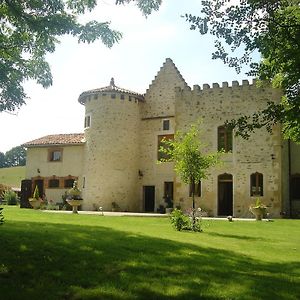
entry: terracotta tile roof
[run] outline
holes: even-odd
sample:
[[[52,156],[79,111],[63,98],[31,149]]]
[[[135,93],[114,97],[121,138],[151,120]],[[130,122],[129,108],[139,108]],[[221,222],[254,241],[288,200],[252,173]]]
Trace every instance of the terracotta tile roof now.
[[[62,134],[48,135],[28,142],[23,144],[24,147],[45,146],[52,145],[67,145],[82,144],[85,142],[83,133],[77,133],[73,134]]]

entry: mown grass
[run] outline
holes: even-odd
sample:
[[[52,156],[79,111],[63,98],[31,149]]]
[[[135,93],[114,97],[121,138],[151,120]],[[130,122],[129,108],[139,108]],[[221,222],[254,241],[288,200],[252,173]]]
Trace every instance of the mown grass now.
[[[6,223],[0,227],[0,299],[166,299],[299,299],[300,291],[300,220],[276,220],[272,222],[248,222],[204,221],[204,233],[176,232],[171,228],[168,219],[162,218],[106,217],[95,215],[56,214],[5,206],[4,212]]]
[[[21,187],[21,179],[22,181],[25,177],[25,167],[23,166],[18,166],[20,167],[1,168],[0,169],[0,183],[6,185],[13,187]]]

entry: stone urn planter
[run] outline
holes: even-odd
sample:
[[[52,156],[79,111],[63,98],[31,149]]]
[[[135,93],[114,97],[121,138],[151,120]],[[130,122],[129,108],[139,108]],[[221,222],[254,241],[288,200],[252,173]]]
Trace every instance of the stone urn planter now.
[[[267,207],[263,204],[261,202],[259,198],[257,198],[255,205],[251,205],[249,209],[250,211],[255,217],[257,221],[261,221],[266,215],[267,211]]]
[[[72,206],[72,212],[76,214],[78,213],[78,207],[82,204],[83,200],[73,199],[67,199],[66,202],[70,205]]]
[[[166,215],[167,214],[171,214],[173,212],[174,208],[170,208],[169,207],[165,208]]]
[[[36,184],[32,198],[30,198],[28,199],[30,204],[31,205],[33,209],[39,209],[41,205],[42,201],[42,200],[39,196],[39,190],[37,185]]]
[[[70,205],[72,206],[72,211],[74,214],[78,214],[78,207],[82,204],[83,200],[81,197],[81,192],[78,188],[78,184],[77,181],[74,181],[73,186],[68,192],[66,202]]]
[[[261,221],[264,217],[266,214],[267,208],[265,207],[250,207],[250,210],[251,212],[255,217],[257,221]]]
[[[42,201],[39,197],[38,199],[36,198],[29,198],[29,202],[33,209],[39,209],[41,205]]]

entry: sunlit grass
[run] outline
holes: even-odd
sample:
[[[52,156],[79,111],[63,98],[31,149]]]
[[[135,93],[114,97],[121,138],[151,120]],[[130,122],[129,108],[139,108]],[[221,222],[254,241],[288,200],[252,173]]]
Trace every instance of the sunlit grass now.
[[[162,299],[297,299],[300,294],[300,239],[299,220],[276,220],[272,222],[246,222],[204,221],[204,233],[177,232],[172,229],[167,218],[104,217],[97,215],[79,215],[50,213],[5,206],[4,213],[6,222],[0,229],[0,275],[0,299]]]
[[[1,168],[0,169],[0,183],[6,185],[14,187],[21,187],[21,179],[22,181],[25,177],[25,167],[23,166],[17,166],[19,167]]]

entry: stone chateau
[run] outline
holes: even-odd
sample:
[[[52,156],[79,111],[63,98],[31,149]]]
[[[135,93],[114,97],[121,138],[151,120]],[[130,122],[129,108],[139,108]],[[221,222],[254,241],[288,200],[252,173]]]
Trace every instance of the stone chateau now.
[[[77,100],[85,107],[84,133],[50,135],[26,143],[27,151],[26,180],[21,184],[29,196],[36,185],[47,198],[56,202],[61,202],[63,193],[72,186],[74,179],[78,180],[82,192],[84,210],[92,210],[101,206],[105,211],[117,207],[120,211],[155,212],[166,205],[165,199],[172,199],[175,205],[185,209],[191,207],[190,187],[182,182],[173,169],[173,163],[157,163],[160,156],[158,149],[163,138],[172,139],[176,130],[184,130],[201,118],[203,122],[203,139],[211,152],[224,148],[223,164],[211,170],[209,178],[199,183],[196,188],[196,204],[207,211],[212,216],[221,216],[250,217],[249,206],[259,197],[268,206],[271,217],[279,217],[284,214],[297,216],[300,211],[300,149],[295,144],[282,139],[280,128],[276,127],[271,135],[264,129],[257,130],[248,141],[238,137],[224,127],[225,121],[245,114],[249,114],[265,107],[268,101],[280,101],[281,94],[279,90],[268,88],[257,88],[255,82],[250,83],[245,79],[241,85],[237,82],[217,84],[189,87],[171,59],[167,58],[144,95],[116,86],[112,78],[109,86],[83,92]]]

